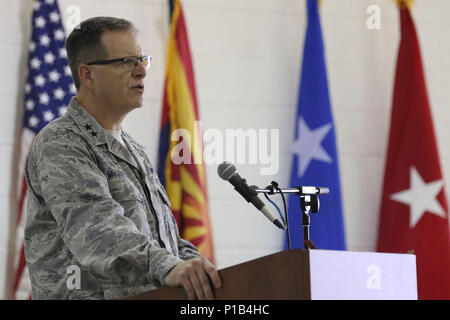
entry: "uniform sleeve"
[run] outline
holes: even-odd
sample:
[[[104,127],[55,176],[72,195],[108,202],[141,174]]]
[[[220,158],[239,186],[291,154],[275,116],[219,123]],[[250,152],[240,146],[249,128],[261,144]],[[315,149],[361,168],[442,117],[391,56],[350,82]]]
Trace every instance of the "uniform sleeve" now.
[[[114,279],[118,283],[129,285],[144,284],[163,285],[165,276],[174,266],[182,261],[157,245],[155,241],[150,240],[138,230],[132,221],[124,216],[124,208],[111,197],[106,177],[97,167],[95,157],[91,153],[83,139],[76,136],[58,136],[58,139],[42,142],[31,157],[34,161],[28,162],[28,173],[34,192],[39,192],[57,223],[62,238],[69,250],[83,267],[110,280]]]
[[[177,241],[179,253],[180,258],[183,260],[187,260],[200,256],[200,253],[194,245],[190,242],[181,238],[178,231],[178,228],[175,228],[176,230]],[[173,215],[171,215],[174,225],[177,225],[176,221]]]

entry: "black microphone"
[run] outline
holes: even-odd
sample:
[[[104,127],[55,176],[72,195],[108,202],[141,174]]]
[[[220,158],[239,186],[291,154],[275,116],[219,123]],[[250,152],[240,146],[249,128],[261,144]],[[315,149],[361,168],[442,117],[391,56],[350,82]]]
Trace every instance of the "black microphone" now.
[[[239,176],[237,172],[236,168],[232,163],[224,162],[218,166],[218,174],[222,179],[230,182],[234,187],[236,191],[240,193],[243,198],[248,202],[250,202],[270,220],[274,224],[281,229],[286,229],[286,227],[282,225],[278,219],[274,217],[272,213],[268,210],[264,203],[258,198],[257,193],[254,189],[247,185],[246,180]]]

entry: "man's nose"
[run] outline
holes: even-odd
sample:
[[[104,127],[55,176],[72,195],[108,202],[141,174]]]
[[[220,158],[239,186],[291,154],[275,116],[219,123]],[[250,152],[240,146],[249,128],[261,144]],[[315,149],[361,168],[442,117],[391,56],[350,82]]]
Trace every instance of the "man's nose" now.
[[[139,77],[137,78],[142,79],[146,77],[147,69],[146,71],[146,66],[142,62],[138,60],[137,65],[133,73],[134,78],[135,77]]]

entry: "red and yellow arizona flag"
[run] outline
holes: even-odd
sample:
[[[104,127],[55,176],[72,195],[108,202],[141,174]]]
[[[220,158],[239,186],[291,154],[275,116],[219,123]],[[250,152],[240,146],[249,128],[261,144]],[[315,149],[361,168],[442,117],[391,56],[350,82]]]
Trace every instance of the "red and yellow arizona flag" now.
[[[181,236],[195,245],[203,256],[214,262],[214,254],[208,205],[206,173],[203,158],[201,126],[195,123],[199,120],[198,107],[195,84],[188,39],[183,11],[179,0],[169,0],[171,11],[171,28],[167,55],[166,74],[161,124],[158,165],[158,174],[167,191],[171,204],[172,211],[176,219]],[[182,136],[183,138],[176,141],[171,141],[171,137],[176,129],[176,137]]]

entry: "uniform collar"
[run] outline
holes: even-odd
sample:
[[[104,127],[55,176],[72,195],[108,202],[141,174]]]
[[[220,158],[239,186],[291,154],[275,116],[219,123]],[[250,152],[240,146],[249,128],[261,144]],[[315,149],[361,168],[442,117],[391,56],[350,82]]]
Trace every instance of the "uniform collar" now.
[[[78,126],[85,136],[97,146],[103,144],[107,143],[106,136],[107,132],[87,110],[82,106],[78,102],[75,97],[72,97],[69,104],[68,111],[69,114]]]
[[[97,146],[105,144],[107,145],[108,151],[138,169],[142,171],[142,164],[136,162],[135,158],[134,148],[143,153],[144,147],[135,141],[122,129],[122,137],[126,142],[127,145],[133,147],[129,150],[126,148],[105,129],[101,126],[93,116],[73,97],[70,102],[68,110],[69,114],[86,137],[87,139],[91,141]]]

